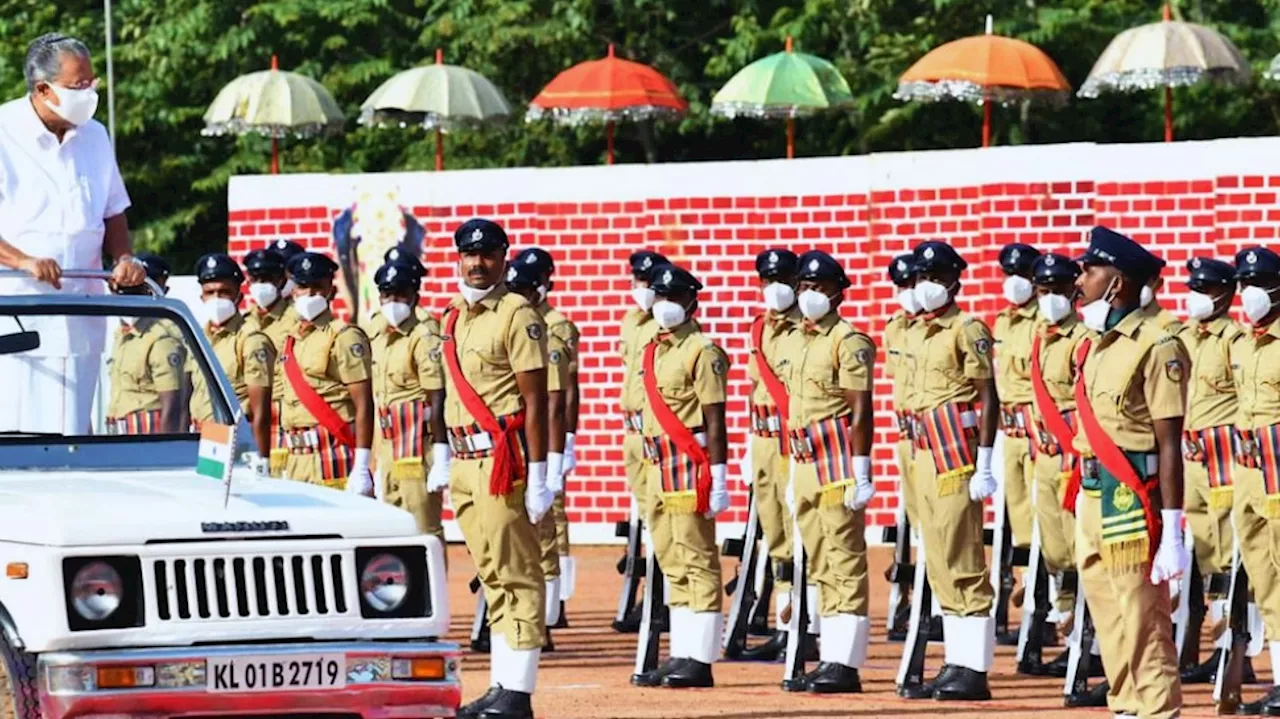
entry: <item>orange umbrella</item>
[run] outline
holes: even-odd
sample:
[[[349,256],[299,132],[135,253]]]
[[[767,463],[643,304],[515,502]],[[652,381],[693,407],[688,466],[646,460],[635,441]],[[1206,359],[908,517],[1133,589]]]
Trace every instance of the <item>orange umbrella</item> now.
[[[986,34],[968,37],[947,43],[931,51],[913,65],[902,77],[894,97],[903,100],[935,101],[953,99],[979,103],[984,107],[983,146],[988,146],[990,139],[990,106],[992,101],[1003,104],[1028,98],[1065,102],[1072,88],[1054,61],[1040,49],[1024,41],[993,34],[991,16],[987,16]]]

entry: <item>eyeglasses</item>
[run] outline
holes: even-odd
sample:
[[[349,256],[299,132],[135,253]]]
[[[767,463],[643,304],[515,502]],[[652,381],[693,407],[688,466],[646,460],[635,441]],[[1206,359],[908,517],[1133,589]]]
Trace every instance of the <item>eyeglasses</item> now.
[[[85,90],[99,90],[100,78],[95,78],[86,83],[78,83],[72,86],[68,86],[52,82],[48,84],[52,85],[56,85],[65,89],[78,91]]]

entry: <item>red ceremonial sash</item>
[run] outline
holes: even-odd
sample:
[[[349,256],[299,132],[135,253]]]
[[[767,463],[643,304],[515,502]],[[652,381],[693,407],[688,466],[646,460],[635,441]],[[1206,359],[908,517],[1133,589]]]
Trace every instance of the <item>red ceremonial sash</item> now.
[[[1088,337],[1081,342],[1076,359],[1079,377],[1075,387],[1075,394],[1080,424],[1097,460],[1137,497],[1142,507],[1147,524],[1149,553],[1148,560],[1152,559],[1159,546],[1162,530],[1160,514],[1154,510],[1146,483],[1138,475],[1123,452],[1112,440],[1110,436],[1100,425],[1088,398],[1085,379],[1085,365],[1093,342]]]
[[[765,315],[761,315],[754,320],[751,331],[752,345],[751,349],[756,368],[769,396],[777,407],[781,418],[782,432],[787,432],[789,427],[789,400],[785,386],[770,367],[768,361],[764,356],[762,344],[764,327],[766,320]],[[781,441],[781,453],[784,457],[789,455],[788,442]]]
[[[285,377],[301,403],[317,422],[342,444],[348,447],[354,447],[356,442],[352,428],[311,386],[307,381],[294,353],[295,338],[291,336],[286,338],[282,360]]]
[[[656,352],[660,338],[656,337],[646,346],[643,360],[644,380],[644,387],[649,405],[663,432],[674,444],[677,449],[695,464],[695,513],[706,513],[709,509],[709,500],[711,485],[709,456],[703,447],[698,443],[694,434],[669,407],[658,388],[655,370]]]
[[[517,412],[508,423],[501,423],[467,380],[461,368],[454,332],[460,313],[457,307],[451,306],[446,310],[443,346],[443,355],[446,367],[460,401],[482,429],[490,435],[493,443],[493,464],[490,476],[490,495],[495,496],[506,496],[512,492],[516,479],[524,476],[523,467],[517,466],[515,449],[513,445],[518,433],[523,430],[525,416],[523,411]]]
[[[1031,351],[1031,377],[1035,402],[1044,422],[1045,427],[1058,443],[1064,456],[1064,464],[1071,467],[1068,481],[1064,490],[1062,504],[1064,508],[1074,513],[1081,482],[1081,470],[1080,463],[1076,461],[1072,450],[1075,432],[1063,416],[1049,392],[1043,377],[1043,371],[1040,355],[1042,337],[1038,332],[1033,340]],[[1083,381],[1078,381],[1076,387],[1078,393],[1083,385]]]

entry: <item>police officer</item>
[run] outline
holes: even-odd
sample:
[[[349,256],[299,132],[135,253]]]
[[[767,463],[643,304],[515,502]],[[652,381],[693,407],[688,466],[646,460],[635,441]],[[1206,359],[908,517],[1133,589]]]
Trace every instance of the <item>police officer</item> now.
[[[284,257],[274,250],[259,249],[247,253],[243,261],[249,284],[248,291],[254,305],[243,313],[247,331],[260,331],[268,336],[277,354],[283,349],[286,339],[295,332],[297,321],[290,294],[284,293],[287,283]],[[284,374],[277,369],[273,375],[271,425],[271,444],[269,470],[271,477],[282,477],[289,453],[280,418],[284,393]]]
[[[1003,449],[1001,458],[1008,518],[1016,546],[1030,546],[1034,513],[1031,488],[1034,481],[1034,449],[1029,436],[1032,394],[1029,359],[1033,331],[1037,318],[1037,304],[1031,279],[1033,265],[1040,252],[1033,247],[1020,243],[1013,243],[1002,248],[999,254],[1000,267],[1006,276],[1003,285],[1003,297],[1009,304],[997,315],[992,332],[995,346],[996,386],[1001,403],[1000,416]]]
[[[427,271],[418,258],[407,251],[397,246],[390,248],[383,256],[383,266],[393,264],[416,275],[420,286],[421,279],[426,277]],[[363,326],[368,327],[368,333],[371,338],[387,328],[386,319],[380,307],[374,307],[369,310],[367,321]],[[425,321],[432,316],[428,308],[416,300],[411,306],[417,318],[421,321]]]
[[[284,263],[287,280],[280,293],[287,298],[292,298],[296,285],[290,267],[290,263],[293,258],[306,251],[301,244],[290,240],[279,239],[270,244],[269,248],[282,258]]]
[[[948,700],[983,700],[991,698],[987,678],[994,651],[994,618],[990,616],[993,599],[983,541],[983,502],[997,490],[991,467],[999,404],[991,362],[992,336],[983,322],[960,311],[955,301],[967,263],[946,242],[926,241],[915,247],[913,258],[918,272],[913,292],[921,311],[920,321],[908,331],[907,360],[912,366],[915,449],[912,466],[928,576],[942,611],[945,641],[945,663],[934,681],[900,688],[903,697]],[[989,409],[978,414],[976,405]]]
[[[359,327],[334,318],[330,304],[336,293],[334,282],[337,264],[322,254],[306,252],[294,256],[288,268],[297,286],[293,299],[298,318],[295,336],[286,337],[278,370],[285,376],[282,415],[282,424],[290,450],[284,475],[295,480],[337,488],[372,497],[375,493],[370,467],[371,447],[375,421],[371,376],[371,353],[368,338]]]
[[[744,484],[754,488],[753,496],[769,559],[776,566],[792,563],[792,532],[794,521],[786,502],[786,490],[789,479],[789,444],[786,437],[789,400],[786,390],[787,362],[781,355],[782,341],[804,320],[796,303],[797,255],[789,250],[776,248],[763,251],[756,256],[755,264],[766,310],[755,317],[751,326],[748,376],[751,382],[750,411],[751,436],[743,457],[742,475]],[[740,658],[746,660],[774,661],[786,650],[788,636],[786,627],[791,598],[790,583],[778,580],[773,588],[776,601],[776,630],[768,642],[742,652]]]
[[[1093,333],[1081,341],[1077,354],[1077,408],[1080,427],[1073,444],[1082,457],[1081,490],[1076,498],[1076,561],[1095,624],[1109,686],[1108,706],[1117,715],[1159,719],[1179,715],[1182,699],[1170,616],[1170,592],[1163,584],[1184,572],[1182,537],[1183,473],[1181,441],[1190,367],[1183,344],[1160,327],[1156,318],[1140,309],[1141,288],[1160,272],[1163,262],[1129,238],[1104,227],[1094,227],[1088,248],[1080,259],[1085,269],[1077,281],[1082,321]]]
[[[726,409],[728,360],[724,351],[700,331],[693,319],[702,285],[687,269],[664,265],[652,274],[649,287],[656,298],[651,310],[658,329],[641,353],[642,384],[646,400],[642,411],[648,493],[647,521],[658,561],[668,582],[671,637],[670,658],[654,670],[631,677],[636,686],[713,687],[712,665],[719,654],[722,629],[720,567],[714,518],[728,507]]]
[[[205,334],[219,363],[230,380],[250,424],[259,448],[260,462],[255,463],[255,469],[266,475],[271,445],[271,428],[273,375],[277,352],[269,337],[261,331],[249,329],[238,308],[242,297],[243,272],[233,259],[224,253],[205,254],[197,261],[194,272],[201,287],[201,299],[206,314]],[[194,383],[190,406],[193,428],[198,431],[202,423],[213,419],[213,406],[206,382],[206,373],[189,364],[189,370]]]
[[[888,268],[889,278],[897,290],[896,299],[899,307],[886,323],[883,332],[886,357],[883,373],[893,382],[893,404],[899,437],[895,448],[900,480],[899,492],[902,509],[905,513],[914,536],[920,532],[911,467],[912,447],[911,436],[913,417],[909,395],[912,385],[909,375],[911,368],[905,364],[907,332],[918,320],[919,310],[913,290],[916,277],[916,270],[912,253],[904,253],[891,259]],[[909,589],[903,589],[894,617],[890,617],[889,637],[892,642],[906,639],[911,613]]]
[[[1236,279],[1241,287],[1241,303],[1251,331],[1230,345],[1230,369],[1237,392],[1238,408],[1236,427],[1239,434],[1232,486],[1235,534],[1254,599],[1262,617],[1273,667],[1280,667],[1280,579],[1276,569],[1280,564],[1280,543],[1276,542],[1280,505],[1280,473],[1275,462],[1280,425],[1280,327],[1280,256],[1268,248],[1254,247],[1240,251],[1235,257]],[[1280,716],[1280,672],[1273,671],[1274,686],[1265,697],[1239,708],[1238,714]]]
[[[454,233],[462,279],[459,293],[444,312],[442,349],[446,383],[445,413],[436,420],[437,437],[449,439],[452,459],[437,463],[434,472],[449,467],[451,503],[486,594],[491,632],[491,688],[483,697],[463,707],[457,716],[532,719],[531,699],[545,633],[545,588],[537,526],[553,504],[554,494],[548,489],[547,358],[545,323],[526,299],[507,290],[503,282],[508,239],[500,225],[482,218],[464,222]]]
[[[412,266],[390,261],[375,272],[374,282],[379,291],[381,327],[371,336],[374,398],[379,418],[380,435],[375,448],[379,494],[383,500],[413,514],[420,532],[436,536],[443,544],[442,491],[447,483],[447,476],[436,475],[436,485],[427,486],[427,474],[434,464],[427,450],[435,446],[432,440],[430,418],[443,410],[444,393],[439,324],[429,316],[424,320],[418,313],[420,276]]]
[[[839,317],[838,308],[850,283],[842,267],[827,253],[813,249],[797,258],[798,308],[803,318],[799,327],[782,340],[779,363],[786,365],[789,392],[788,433],[792,476],[787,490],[817,590],[821,664],[803,678],[806,690],[817,693],[861,693],[859,670],[866,657],[870,626],[868,615],[869,588],[865,536],[865,508],[875,494],[870,457],[874,429],[872,389],[876,348],[870,338]]]
[[[113,346],[110,373],[111,380],[110,397],[106,413],[106,427],[108,434],[156,434],[185,432],[189,425],[189,415],[184,401],[186,348],[179,331],[163,318],[142,317],[123,317]],[[147,276],[158,284],[166,294],[170,267],[165,259],[150,254],[140,253],[134,258],[144,266]],[[150,294],[145,286],[116,289],[120,294]]]
[[[1147,316],[1155,318],[1159,327],[1166,332],[1178,338],[1183,328],[1183,322],[1171,312],[1162,306],[1156,299],[1157,293],[1163,289],[1164,283],[1163,277],[1158,274],[1148,280],[1141,289],[1140,308]]]
[[[1179,335],[1190,356],[1191,377],[1184,438],[1184,469],[1186,476],[1184,507],[1186,519],[1193,536],[1196,565],[1201,574],[1210,575],[1231,572],[1233,543],[1231,525],[1232,491],[1232,455],[1234,426],[1238,411],[1237,396],[1229,360],[1230,345],[1244,337],[1244,332],[1228,315],[1235,296],[1235,266],[1209,257],[1193,257],[1187,264],[1189,293],[1187,300],[1188,322]],[[1229,639],[1229,632],[1222,632],[1208,661],[1182,673],[1183,683],[1209,683],[1216,674],[1220,652]],[[1211,621],[1220,623],[1227,614],[1227,599],[1224,592],[1209,596]]]

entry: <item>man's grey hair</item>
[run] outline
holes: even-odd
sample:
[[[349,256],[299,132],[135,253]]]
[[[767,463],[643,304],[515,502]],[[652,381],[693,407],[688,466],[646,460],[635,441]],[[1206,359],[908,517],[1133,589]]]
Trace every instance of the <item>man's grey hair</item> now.
[[[58,33],[48,33],[37,38],[28,46],[24,67],[25,80],[28,92],[34,92],[36,84],[40,82],[52,82],[60,74],[63,54],[72,54],[85,58],[90,58],[89,48],[78,39]]]

